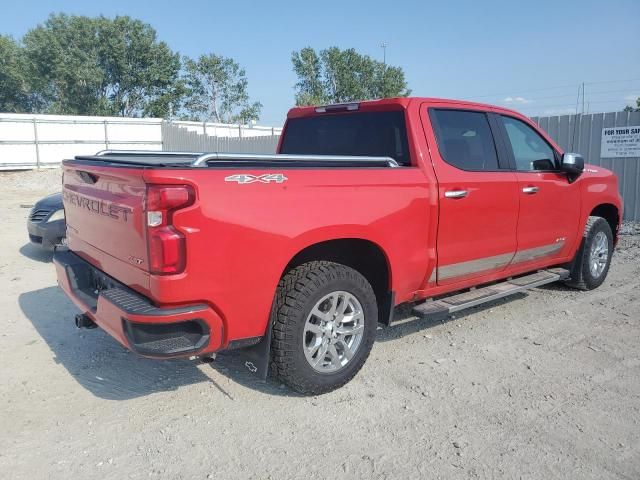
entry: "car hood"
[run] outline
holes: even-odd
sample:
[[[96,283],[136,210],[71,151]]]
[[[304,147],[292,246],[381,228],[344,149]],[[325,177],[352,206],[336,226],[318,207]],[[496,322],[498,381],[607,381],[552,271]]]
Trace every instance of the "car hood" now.
[[[62,193],[56,193],[45,197],[40,200],[35,204],[35,208],[45,208],[49,210],[54,210],[63,209]]]

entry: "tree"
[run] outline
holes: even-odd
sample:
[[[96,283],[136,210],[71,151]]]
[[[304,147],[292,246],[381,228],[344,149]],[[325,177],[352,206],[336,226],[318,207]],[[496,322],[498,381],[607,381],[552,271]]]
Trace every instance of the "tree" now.
[[[408,96],[411,92],[408,88],[402,68],[390,66],[375,60],[368,56],[360,54],[354,49],[339,50],[336,46],[323,50],[318,54],[312,47],[306,47],[298,52],[294,51],[291,56],[294,71],[298,77],[298,81],[295,86],[296,92],[296,105],[313,105],[400,96]]]
[[[184,109],[188,117],[197,119],[201,121],[210,121],[222,123],[247,122],[258,119],[262,106],[260,102],[250,102],[248,91],[248,82],[245,71],[232,59],[213,54],[202,55],[196,60],[184,57],[184,82],[186,90]]]
[[[30,77],[34,78],[33,91],[38,110],[50,113],[135,116],[150,115],[163,116],[169,114],[169,105],[179,90],[178,80],[180,68],[180,57],[169,48],[166,43],[158,41],[155,30],[149,25],[126,16],[120,16],[110,19],[102,16],[94,18],[59,14],[50,16],[45,23],[29,31],[23,39]]]
[[[0,111],[16,113],[25,112],[29,112],[29,86],[25,74],[25,63],[23,55],[19,45],[10,37],[0,35]]]
[[[636,107],[630,106],[631,105],[626,106],[623,110],[625,112],[640,112],[640,98],[639,96],[636,100]]]
[[[106,74],[101,91],[102,96],[111,100],[111,112],[126,116],[152,115],[157,116],[166,116],[169,112],[169,104],[176,101],[183,91],[179,82],[180,62],[180,55],[172,51],[165,42],[158,42],[156,31],[149,25],[125,16],[111,20],[101,17],[98,31],[100,48],[100,63]]]
[[[325,86],[322,77],[323,74],[322,69],[323,67],[321,59],[314,49],[307,47],[298,52],[293,51],[292,56],[293,69],[299,79],[296,85],[296,105],[317,105],[327,103],[327,95],[325,91]]]
[[[96,20],[83,17],[71,17],[64,15],[51,15],[44,24],[29,31],[23,38],[25,55],[27,59],[28,74],[32,81],[33,93],[37,100],[34,110],[47,113],[86,114],[94,114],[98,112],[99,91],[103,78],[103,72],[99,69],[96,36]]]

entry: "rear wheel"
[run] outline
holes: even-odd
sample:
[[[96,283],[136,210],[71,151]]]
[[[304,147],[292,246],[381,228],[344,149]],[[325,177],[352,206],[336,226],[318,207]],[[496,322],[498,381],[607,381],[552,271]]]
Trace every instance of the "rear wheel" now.
[[[586,224],[581,245],[574,260],[571,272],[571,279],[565,283],[570,286],[585,290],[595,289],[603,283],[605,279],[609,269],[613,251],[613,235],[610,227],[605,218],[590,216]]]
[[[290,271],[281,279],[277,294],[275,311],[273,315],[272,366],[278,378],[298,392],[306,394],[319,394],[333,390],[345,384],[353,378],[365,362],[371,350],[377,326],[377,307],[376,298],[372,288],[364,276],[352,268],[331,262],[318,261],[304,264]]]

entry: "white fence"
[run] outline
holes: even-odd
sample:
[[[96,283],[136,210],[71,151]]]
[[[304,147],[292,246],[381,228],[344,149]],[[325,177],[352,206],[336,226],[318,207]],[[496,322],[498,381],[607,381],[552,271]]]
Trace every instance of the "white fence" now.
[[[72,158],[76,155],[92,154],[104,149],[163,150],[162,124],[167,123],[158,118],[147,119],[110,117],[14,114],[0,114],[0,170],[27,169],[58,166],[63,159]],[[204,134],[208,146],[219,144],[221,149],[237,147],[241,153],[252,147],[239,145],[245,141],[252,145],[257,142],[251,141],[253,137],[271,138],[280,134],[282,128],[276,128],[252,125],[246,126],[241,125],[178,121],[169,123],[184,131],[196,134]]]
[[[111,148],[118,149],[162,150],[161,119],[141,119],[114,117],[66,116],[50,115],[0,114],[0,169],[28,169],[36,167],[47,167],[58,166],[62,159],[84,154],[92,154],[100,150]]]

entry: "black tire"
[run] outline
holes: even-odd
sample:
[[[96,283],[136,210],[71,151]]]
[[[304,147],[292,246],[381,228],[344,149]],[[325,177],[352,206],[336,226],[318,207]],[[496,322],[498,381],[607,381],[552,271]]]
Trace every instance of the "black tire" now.
[[[590,216],[585,226],[583,237],[580,247],[572,263],[571,271],[569,280],[565,282],[568,286],[583,290],[591,290],[600,286],[604,281],[606,277],[610,266],[613,250],[613,235],[610,227],[607,221],[601,217]],[[600,231],[606,236],[608,248],[607,258],[602,271],[599,275],[594,276],[590,268],[590,253],[594,246],[594,242]]]
[[[329,392],[342,386],[351,380],[359,371],[369,356],[376,334],[378,313],[376,297],[371,286],[364,276],[357,271],[344,265],[325,261],[314,261],[298,266],[284,275],[279,284],[276,296],[276,307],[271,319],[273,326],[271,367],[277,378],[297,392],[314,395]],[[323,297],[336,291],[344,291],[356,297],[361,306],[364,317],[364,330],[359,345],[352,358],[338,371],[331,373],[321,373],[313,369],[305,356],[303,343],[305,323],[311,311]]]

